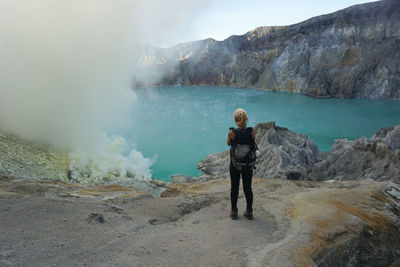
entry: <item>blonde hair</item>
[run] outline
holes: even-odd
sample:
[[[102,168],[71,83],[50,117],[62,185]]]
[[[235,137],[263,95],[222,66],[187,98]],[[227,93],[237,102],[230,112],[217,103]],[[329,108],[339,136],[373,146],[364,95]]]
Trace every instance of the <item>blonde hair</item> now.
[[[235,110],[233,114],[235,122],[238,124],[244,124],[244,127],[246,124],[248,119],[247,114],[245,110],[241,108],[239,108]]]

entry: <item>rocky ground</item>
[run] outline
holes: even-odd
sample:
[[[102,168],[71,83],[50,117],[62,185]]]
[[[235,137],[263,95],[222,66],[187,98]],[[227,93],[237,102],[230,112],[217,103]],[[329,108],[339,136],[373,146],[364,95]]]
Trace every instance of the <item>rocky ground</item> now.
[[[76,181],[71,175],[71,158],[69,153],[56,148],[48,144],[22,138],[10,133],[4,132],[0,132],[0,176],[24,177],[30,179],[45,179],[56,180],[66,182],[78,182],[95,183],[89,179],[82,179],[82,181]],[[140,189],[154,195],[158,195],[164,190],[162,181],[153,183],[150,179],[135,179],[130,176],[119,176],[119,177],[99,179],[96,183],[107,184],[113,183],[126,185]]]
[[[235,222],[229,218],[229,179],[219,179],[201,183],[171,183],[161,197],[154,197],[142,191],[118,185],[84,186],[46,180],[28,180],[2,176],[0,183],[0,266],[308,266],[395,266],[395,260],[400,257],[400,187],[389,182],[354,181],[332,182],[291,181],[284,179],[258,178],[254,180],[255,205],[255,219],[250,221],[241,216]],[[244,197],[240,194],[239,209],[243,212],[245,203]]]
[[[0,175],[14,176],[23,177],[49,179],[56,179],[66,181],[68,180],[69,163],[68,154],[64,152],[55,149],[51,145],[27,140],[6,132],[0,132]]]

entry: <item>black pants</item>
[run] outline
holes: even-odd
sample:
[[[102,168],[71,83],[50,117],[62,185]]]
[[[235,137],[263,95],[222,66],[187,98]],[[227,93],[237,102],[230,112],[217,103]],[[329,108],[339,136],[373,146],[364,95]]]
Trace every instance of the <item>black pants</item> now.
[[[237,202],[239,191],[240,178],[240,174],[242,174],[242,178],[243,188],[245,194],[247,205],[247,209],[248,211],[252,211],[253,199],[253,194],[251,186],[252,182],[253,169],[251,168],[243,168],[243,170],[242,171],[238,171],[231,163],[230,166],[231,188],[230,199],[231,197],[231,205],[232,211],[237,211]]]

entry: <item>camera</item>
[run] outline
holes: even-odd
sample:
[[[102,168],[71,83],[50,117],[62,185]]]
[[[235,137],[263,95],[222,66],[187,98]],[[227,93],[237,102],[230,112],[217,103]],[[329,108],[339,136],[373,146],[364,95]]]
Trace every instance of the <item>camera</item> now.
[[[229,130],[234,130],[235,128],[234,127],[230,127]]]

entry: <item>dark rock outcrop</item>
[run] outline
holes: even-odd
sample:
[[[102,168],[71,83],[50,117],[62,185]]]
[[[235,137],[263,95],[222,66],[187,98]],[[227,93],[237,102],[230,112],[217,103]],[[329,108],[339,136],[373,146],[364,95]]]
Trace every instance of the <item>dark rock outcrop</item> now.
[[[260,155],[257,159],[257,167],[254,171],[254,177],[275,177],[293,179],[298,179],[304,177],[310,171],[312,166],[319,160],[319,151],[316,145],[307,136],[292,132],[285,128],[277,126],[273,122],[257,124],[254,128],[256,132],[256,141],[259,147]],[[230,159],[229,151],[223,151],[223,152],[212,154],[201,161],[197,166],[203,173],[200,178],[208,179],[225,177],[229,177],[229,163]]]
[[[359,97],[400,99],[400,2],[396,0],[384,0],[350,7],[333,13],[312,18],[301,23],[283,27],[261,27],[240,36],[232,36],[222,42],[211,39],[181,44],[172,48],[162,49],[148,47],[138,63],[149,73],[157,73],[162,76],[158,85],[220,85],[236,87],[257,88],[278,91],[297,92],[316,97],[333,97],[344,98]]]

